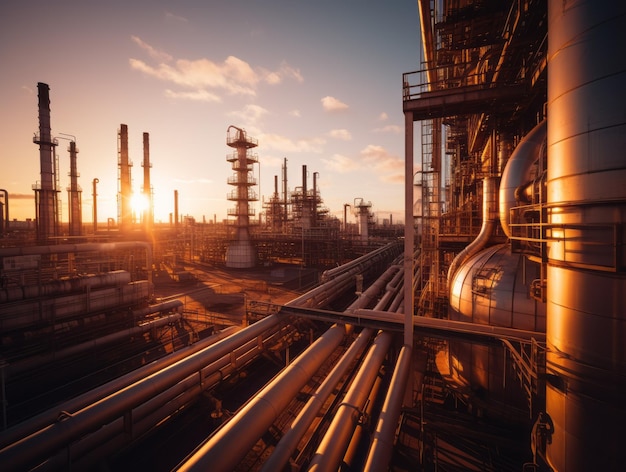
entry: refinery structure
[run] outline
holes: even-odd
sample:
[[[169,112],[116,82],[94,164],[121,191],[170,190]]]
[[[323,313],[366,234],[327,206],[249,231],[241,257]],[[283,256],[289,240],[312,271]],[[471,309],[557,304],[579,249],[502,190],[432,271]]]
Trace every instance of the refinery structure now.
[[[173,195],[174,209],[168,224],[155,224],[149,137],[143,132],[143,212],[134,215],[130,202],[133,165],[128,151],[128,126],[118,128],[118,215],[104,224],[97,217],[98,178],[92,179],[93,224],[83,225],[77,137],[51,134],[50,86],[38,83],[39,130],[32,141],[39,147],[40,175],[35,185],[35,222],[10,221],[10,192],[0,191],[0,363],[2,388],[0,462],[5,470],[160,470],[577,471],[622,469],[626,386],[626,114],[626,55],[619,53],[625,45],[626,7],[616,1],[505,0],[418,0],[422,68],[397,78],[405,122],[405,222],[377,221],[371,210],[375,195],[357,195],[343,207],[343,220],[330,215],[318,187],[318,173],[303,165],[298,186],[289,189],[287,157],[268,197],[259,195],[256,168],[264,144],[236,125],[227,126],[223,153],[232,170],[225,199],[233,203],[226,221],[199,221],[179,215],[178,192]],[[69,142],[68,216],[60,213],[57,150],[60,139]],[[254,202],[261,200],[263,214],[256,214]]]

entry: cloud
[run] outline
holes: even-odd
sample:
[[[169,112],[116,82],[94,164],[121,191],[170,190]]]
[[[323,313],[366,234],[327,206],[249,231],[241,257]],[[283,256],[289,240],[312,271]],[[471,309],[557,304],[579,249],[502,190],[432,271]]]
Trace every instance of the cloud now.
[[[9,193],[9,199],[12,200],[31,200],[35,198],[34,193],[32,194]]]
[[[325,111],[332,112],[347,110],[350,107],[336,98],[329,96],[327,96],[321,99],[322,105]]]
[[[385,112],[381,112],[378,119],[380,121],[386,121],[388,118],[388,114]]]
[[[147,52],[150,57],[160,62],[168,62],[172,60],[172,56],[167,53],[163,51],[158,50],[143,41],[138,37],[133,35],[131,37],[132,41],[136,43],[140,48]]]
[[[184,92],[176,92],[169,89],[165,89],[165,95],[169,98],[178,99],[182,99],[195,101],[208,102],[221,102],[221,98],[218,96],[207,91],[203,89],[194,91]]]
[[[388,125],[381,128],[375,128],[373,131],[377,133],[384,133],[401,134],[404,132],[404,128],[400,126],[396,125]]]
[[[177,15],[169,11],[165,11],[165,16],[166,20],[170,20],[180,22],[188,23],[188,19],[179,15]]]
[[[321,160],[325,165],[326,169],[337,172],[342,173],[346,173],[358,169],[359,167],[358,163],[352,159],[343,155],[339,154],[334,154],[330,159],[322,158]]]
[[[233,95],[255,96],[258,84],[262,82],[272,85],[278,84],[287,78],[302,82],[303,78],[299,70],[292,67],[283,61],[275,72],[263,67],[254,67],[245,61],[234,56],[228,56],[223,62],[216,62],[206,58],[192,60],[186,59],[176,59],[164,52],[157,50],[136,36],[130,38],[154,60],[159,64],[153,65],[143,60],[134,58],[129,59],[130,68],[152,77],[198,92],[198,96],[205,101],[216,101],[214,97],[209,96],[207,90],[220,91]],[[191,98],[187,95],[173,92],[169,95],[184,98]]]
[[[280,65],[278,71],[270,71],[264,68],[259,68],[261,77],[267,84],[274,85],[282,83],[284,79],[290,78],[300,83],[304,81],[303,77],[299,69],[296,69],[290,66],[284,61]]]
[[[295,117],[298,118],[302,117],[301,116],[301,112],[299,110],[295,109],[289,112],[289,116]]]
[[[262,143],[263,148],[271,149],[286,152],[306,152],[321,153],[326,142],[323,138],[304,138],[293,140],[287,137],[271,133],[259,136],[259,143]]]
[[[227,115],[235,118],[248,126],[253,125],[257,125],[265,115],[266,115],[270,112],[268,110],[260,106],[253,104],[247,104],[242,110],[231,112]]]
[[[404,160],[396,156],[389,154],[387,150],[381,146],[375,145],[367,145],[360,153],[362,160],[368,167],[374,169],[377,173],[404,172]]]
[[[350,132],[348,130],[344,129],[334,129],[329,132],[329,136],[333,137],[332,138],[348,141],[352,140],[352,136]]]

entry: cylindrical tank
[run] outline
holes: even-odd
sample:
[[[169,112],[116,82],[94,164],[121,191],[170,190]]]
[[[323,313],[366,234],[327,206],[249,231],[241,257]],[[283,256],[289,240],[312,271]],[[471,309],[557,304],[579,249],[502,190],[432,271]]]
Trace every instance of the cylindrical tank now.
[[[626,384],[626,258],[624,229],[626,218],[626,115],[625,111],[626,97],[626,3],[612,0],[550,0],[548,11],[548,157],[547,190],[549,229],[548,233],[547,302],[547,370],[546,407],[552,432],[547,448],[547,460],[555,471],[623,470]]]
[[[538,264],[530,262],[521,254],[511,253],[509,244],[501,244],[484,249],[467,260],[456,272],[451,280],[449,319],[453,320],[542,332],[545,331],[545,304],[530,297],[530,286],[532,281],[539,278],[540,268]],[[503,348],[497,345],[488,345],[459,341],[449,341],[446,349],[441,350],[436,362],[441,373],[460,386],[467,387],[471,395],[480,402],[482,407],[491,408],[490,412],[493,416],[501,414],[513,419],[511,415],[516,410],[498,409],[496,405],[509,405],[521,409],[525,408],[526,402],[518,383],[513,381],[505,382],[505,362]]]

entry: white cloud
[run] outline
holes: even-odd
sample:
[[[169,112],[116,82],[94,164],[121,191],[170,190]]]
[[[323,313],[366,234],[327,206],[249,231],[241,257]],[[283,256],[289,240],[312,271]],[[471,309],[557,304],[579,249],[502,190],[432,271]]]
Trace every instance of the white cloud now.
[[[331,96],[327,96],[321,99],[322,105],[325,111],[333,112],[345,110],[349,108],[349,106],[336,98]]]
[[[384,133],[401,134],[404,132],[404,128],[400,126],[396,125],[388,125],[381,128],[376,128],[372,131],[379,133]]]
[[[133,35],[131,37],[132,41],[136,43],[140,48],[147,52],[150,57],[160,62],[168,62],[173,59],[171,55],[163,51],[158,50],[146,43],[138,37]]]
[[[172,20],[174,21],[187,23],[189,20],[186,18],[168,11],[167,12],[166,10],[165,15],[166,20]]]
[[[334,129],[329,132],[329,136],[333,137],[332,138],[348,141],[352,140],[352,136],[350,132],[348,130],[344,129]]]
[[[227,115],[235,118],[247,126],[256,126],[260,122],[263,117],[269,113],[268,110],[260,106],[253,104],[247,104],[242,110],[231,112]]]
[[[259,136],[259,142],[264,148],[277,150],[283,152],[306,152],[321,153],[326,142],[323,138],[304,138],[293,140],[285,136],[270,133]]]
[[[342,173],[346,173],[358,169],[359,167],[358,163],[352,159],[343,155],[339,154],[334,154],[330,159],[322,158],[321,160],[325,165],[326,169],[337,172]]]
[[[172,56],[154,48],[136,36],[131,36],[132,40],[153,59],[157,61],[158,65],[152,65],[140,59],[130,58],[129,63],[131,68],[160,80],[198,91],[209,89],[220,91],[233,95],[255,96],[258,84],[262,82],[272,85],[278,84],[287,79],[292,79],[302,83],[303,78],[299,70],[292,67],[283,61],[275,72],[263,67],[253,67],[245,61],[231,55],[221,62],[216,62],[206,58],[202,58],[194,60],[184,59],[173,60]]]
[[[388,114],[385,112],[381,112],[378,119],[380,121],[384,121],[388,120]]]
[[[396,156],[389,154],[387,150],[381,146],[375,145],[368,145],[360,152],[363,162],[368,165],[368,167],[373,168],[377,173],[404,172],[404,160]]]
[[[299,110],[295,109],[289,112],[289,116],[296,117],[296,118],[300,118],[301,116],[301,114]]]
[[[218,96],[207,91],[203,89],[194,91],[186,92],[176,92],[169,89],[165,89],[165,95],[169,98],[178,99],[182,99],[195,101],[208,102],[221,102],[221,98]]]

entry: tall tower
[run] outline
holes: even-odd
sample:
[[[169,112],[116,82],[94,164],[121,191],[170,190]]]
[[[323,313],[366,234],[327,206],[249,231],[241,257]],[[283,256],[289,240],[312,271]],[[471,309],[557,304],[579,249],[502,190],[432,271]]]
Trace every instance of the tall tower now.
[[[132,217],[131,198],[132,194],[131,181],[131,170],[132,164],[129,160],[128,143],[128,128],[126,124],[122,124],[118,133],[118,175],[119,182],[118,205],[118,222],[121,231],[129,231],[132,226]]]
[[[57,162],[55,150],[59,140],[51,137],[49,86],[44,83],[38,83],[39,130],[39,134],[34,136],[33,142],[39,145],[40,153],[40,182],[32,186],[35,192],[37,239],[40,244],[46,244],[49,238],[58,235],[58,224],[59,220],[58,211],[58,201]]]
[[[70,185],[67,189],[68,193],[69,211],[69,236],[78,236],[82,235],[82,207],[81,196],[82,190],[78,184],[77,159],[78,150],[76,146],[76,142],[72,140],[69,145],[68,150],[70,154],[70,170],[69,174],[70,180]]]
[[[252,174],[253,166],[258,160],[257,156],[248,151],[258,145],[257,140],[248,136],[244,130],[231,125],[227,130],[227,145],[237,150],[227,156],[227,161],[232,163],[234,174],[227,182],[235,187],[228,195],[227,199],[236,202],[235,210],[229,210],[228,214],[236,218],[235,226],[236,232],[235,239],[227,249],[226,258],[226,266],[233,268],[249,268],[254,267],[256,260],[256,254],[255,249],[250,239],[249,227],[250,223],[250,216],[254,216],[254,210],[249,203],[259,199],[251,187],[257,184]]]
[[[142,192],[145,207],[143,209],[142,220],[145,231],[151,231],[153,224],[153,203],[151,190],[150,173],[150,169],[152,165],[150,161],[149,142],[149,133],[145,132],[143,134],[143,185]]]

